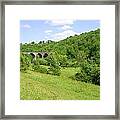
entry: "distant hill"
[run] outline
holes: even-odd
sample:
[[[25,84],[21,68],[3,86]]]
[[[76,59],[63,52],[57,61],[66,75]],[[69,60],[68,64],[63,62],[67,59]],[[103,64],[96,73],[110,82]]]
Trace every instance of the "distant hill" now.
[[[99,58],[100,42],[100,29],[96,29],[98,30],[83,33],[79,35],[76,35],[68,37],[67,38],[62,40],[58,42],[54,42],[51,40],[46,41],[48,42],[41,41],[38,43],[30,42],[32,43],[26,44],[21,44],[21,52],[31,52],[36,51],[36,52],[40,51],[39,52],[43,51],[48,52],[57,52],[59,54],[64,55],[68,55],[66,56],[70,59],[72,59],[77,57],[79,52],[82,51],[84,51],[85,55],[86,53],[87,55],[90,59],[96,59],[96,57]]]

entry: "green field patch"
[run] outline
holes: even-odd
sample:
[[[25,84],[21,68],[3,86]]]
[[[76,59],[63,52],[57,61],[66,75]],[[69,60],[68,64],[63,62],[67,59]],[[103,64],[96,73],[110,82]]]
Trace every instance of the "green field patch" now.
[[[60,76],[56,76],[48,74],[40,73],[38,72],[28,71],[25,73],[21,72],[20,90],[20,99],[23,100],[99,100],[100,98],[100,87],[97,85],[95,85],[74,80],[69,77],[73,75],[80,69],[76,68],[62,68],[61,70],[61,74]]]

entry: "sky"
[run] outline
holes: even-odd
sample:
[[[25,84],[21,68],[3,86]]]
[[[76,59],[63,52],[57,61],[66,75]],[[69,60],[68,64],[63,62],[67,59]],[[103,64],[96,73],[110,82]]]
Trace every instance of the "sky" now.
[[[23,43],[29,43],[33,41],[37,43],[44,40],[45,41],[50,40],[55,41],[59,41],[66,38],[70,36],[74,36],[75,34],[79,35],[79,34],[93,30],[97,30],[95,29],[100,28],[100,21],[98,20],[21,20],[20,23],[20,42]]]

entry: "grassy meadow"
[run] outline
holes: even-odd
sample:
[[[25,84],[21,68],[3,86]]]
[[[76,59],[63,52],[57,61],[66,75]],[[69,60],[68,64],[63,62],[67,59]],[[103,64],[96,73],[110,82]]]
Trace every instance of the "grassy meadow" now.
[[[100,86],[92,84],[79,81],[74,80],[70,77],[73,75],[78,72],[79,69],[78,68],[74,68],[70,67],[72,68],[62,68],[60,76],[56,76],[48,74],[40,73],[38,72],[28,71],[25,73],[21,72],[20,90],[20,99],[23,100],[99,100],[100,98]]]

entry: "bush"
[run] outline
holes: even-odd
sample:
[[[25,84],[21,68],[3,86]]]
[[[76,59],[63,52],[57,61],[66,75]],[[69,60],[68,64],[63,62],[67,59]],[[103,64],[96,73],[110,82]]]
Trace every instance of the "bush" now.
[[[20,71],[24,72],[29,69],[29,68],[31,64],[31,57],[30,59],[29,55],[21,54],[20,57]]]
[[[58,75],[59,77],[60,73],[60,68],[59,63],[57,59],[55,54],[53,53],[46,58],[46,59],[48,62],[48,64],[50,67],[48,71],[48,73],[54,75]]]
[[[46,61],[44,58],[37,58],[36,61],[35,59],[33,63],[36,65],[48,65],[47,59]]]
[[[33,70],[37,72],[44,73],[48,73],[48,71],[45,67],[38,65],[33,65]]]
[[[88,61],[90,62],[86,61],[85,62],[81,64],[81,68],[80,72],[75,74],[75,78],[77,81],[81,81],[94,84],[100,85],[100,69],[99,65],[94,63],[93,61]]]
[[[56,68],[52,66],[51,65],[48,71],[49,74],[55,75],[59,76],[60,74],[60,69],[58,68]]]
[[[66,67],[68,64],[68,60],[66,55],[57,54],[57,61],[61,67]]]
[[[42,65],[48,65],[48,64],[47,60],[46,60],[42,58],[43,59],[39,59],[39,63]]]

